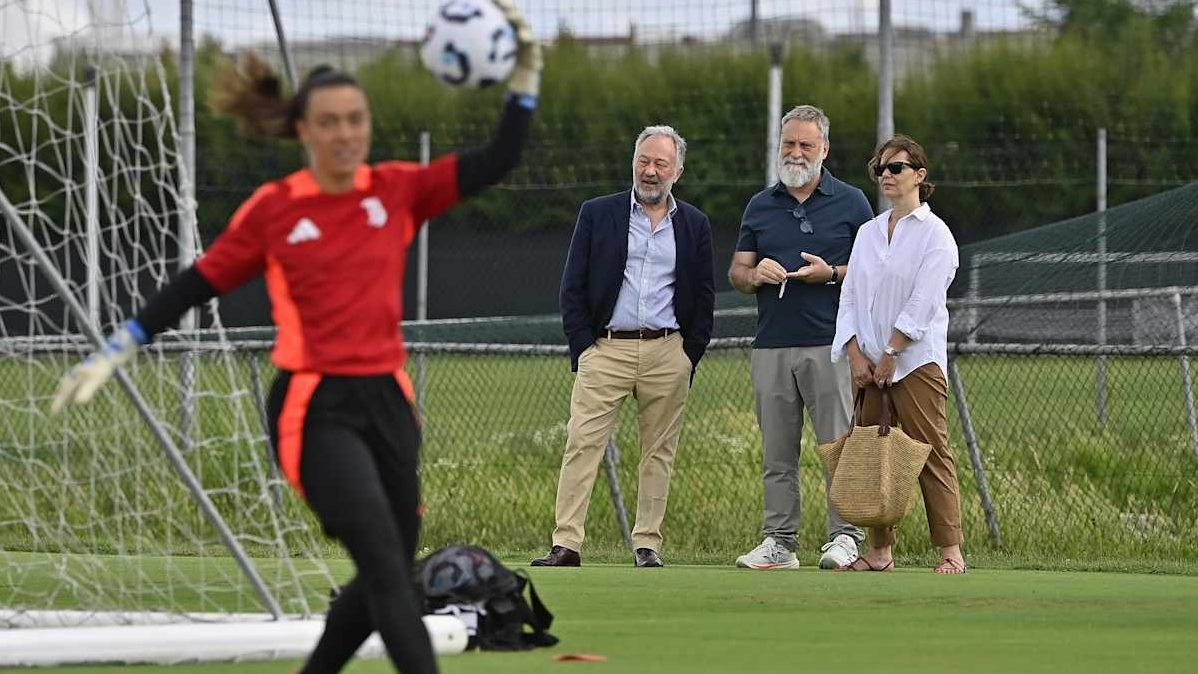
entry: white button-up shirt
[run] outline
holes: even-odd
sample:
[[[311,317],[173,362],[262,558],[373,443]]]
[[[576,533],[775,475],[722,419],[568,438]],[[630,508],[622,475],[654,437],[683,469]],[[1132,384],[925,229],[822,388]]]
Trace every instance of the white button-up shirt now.
[[[605,327],[612,330],[658,329],[665,328],[675,329],[679,328],[674,309],[674,295],[676,256],[673,220],[678,207],[672,195],[668,196],[667,214],[654,230],[649,215],[636,199],[634,193],[632,197],[627,246],[627,261],[621,286],[610,323]]]
[[[887,237],[889,209],[860,227],[851,252],[848,274],[841,290],[836,333],[832,347],[832,361],[847,358],[846,345],[855,336],[862,352],[873,364],[879,362],[894,330],[899,330],[913,342],[897,358],[894,381],[898,381],[914,370],[935,361],[947,378],[947,333],[948,329],[947,290],[954,278],[959,262],[957,245],[946,224],[923,202],[917,209],[897,221],[892,240]]]

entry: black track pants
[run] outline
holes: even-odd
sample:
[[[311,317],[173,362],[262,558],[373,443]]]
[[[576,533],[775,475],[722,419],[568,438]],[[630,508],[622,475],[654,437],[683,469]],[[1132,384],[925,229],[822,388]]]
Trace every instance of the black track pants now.
[[[370,634],[378,630],[395,667],[404,674],[429,674],[437,671],[430,641],[423,623],[411,577],[420,524],[419,461],[420,434],[411,408],[397,379],[391,376],[353,377],[281,372],[272,387],[269,404],[273,445],[284,475],[304,495],[328,534],[344,544],[357,568],[357,574],[330,607],[325,631],[305,666],[305,674],[338,673]]]

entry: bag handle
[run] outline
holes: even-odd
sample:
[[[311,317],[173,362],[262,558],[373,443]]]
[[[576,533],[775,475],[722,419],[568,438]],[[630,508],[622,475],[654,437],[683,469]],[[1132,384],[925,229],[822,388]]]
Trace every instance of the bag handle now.
[[[863,415],[865,388],[858,388],[855,397],[853,414],[849,428],[857,426],[859,421]]]
[[[878,433],[879,437],[885,437],[889,435],[891,429],[892,421],[893,400],[890,395],[890,385],[881,386],[881,408]]]
[[[890,395],[890,385],[881,387],[881,408],[878,433],[879,437],[885,437],[889,435],[892,425],[893,417],[897,415],[897,411],[894,407],[893,400]],[[851,427],[857,426],[860,419],[863,415],[865,388],[859,388],[856,393]]]
[[[551,627],[554,617],[541,600],[534,587],[530,577],[524,570],[518,570],[514,572],[520,580],[521,587],[517,595],[518,600],[517,605],[518,610],[524,623],[529,625],[533,630],[532,634],[525,633],[521,629],[521,640],[525,643],[538,647],[544,647],[556,645],[559,639],[546,631]],[[531,606],[524,600],[523,593],[524,586],[528,589],[531,600]]]

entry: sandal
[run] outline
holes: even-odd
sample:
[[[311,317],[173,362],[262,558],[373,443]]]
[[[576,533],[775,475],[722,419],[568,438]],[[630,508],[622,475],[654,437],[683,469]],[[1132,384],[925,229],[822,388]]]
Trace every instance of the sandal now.
[[[849,564],[837,566],[834,570],[843,572],[850,571],[860,571],[887,572],[893,570],[894,566],[894,562],[893,558],[884,565],[877,568],[864,557],[859,557]]]
[[[933,572],[937,574],[948,575],[962,574],[966,573],[967,568],[964,562],[954,559],[945,557],[940,565],[934,567]]]

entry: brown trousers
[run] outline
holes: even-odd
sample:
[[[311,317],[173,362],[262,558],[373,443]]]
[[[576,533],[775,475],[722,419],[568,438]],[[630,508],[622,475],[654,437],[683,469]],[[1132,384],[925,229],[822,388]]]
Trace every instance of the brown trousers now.
[[[890,397],[895,408],[897,425],[911,438],[931,444],[932,450],[919,478],[926,509],[931,540],[938,548],[962,543],[960,495],[954,458],[949,448],[946,411],[947,387],[943,373],[937,363],[927,363],[892,385]],[[866,388],[860,420],[855,421],[859,425],[876,425],[879,421],[881,410],[881,390],[874,386]],[[885,528],[871,528],[869,532],[870,546],[878,548],[893,545],[896,540],[896,526]]]

